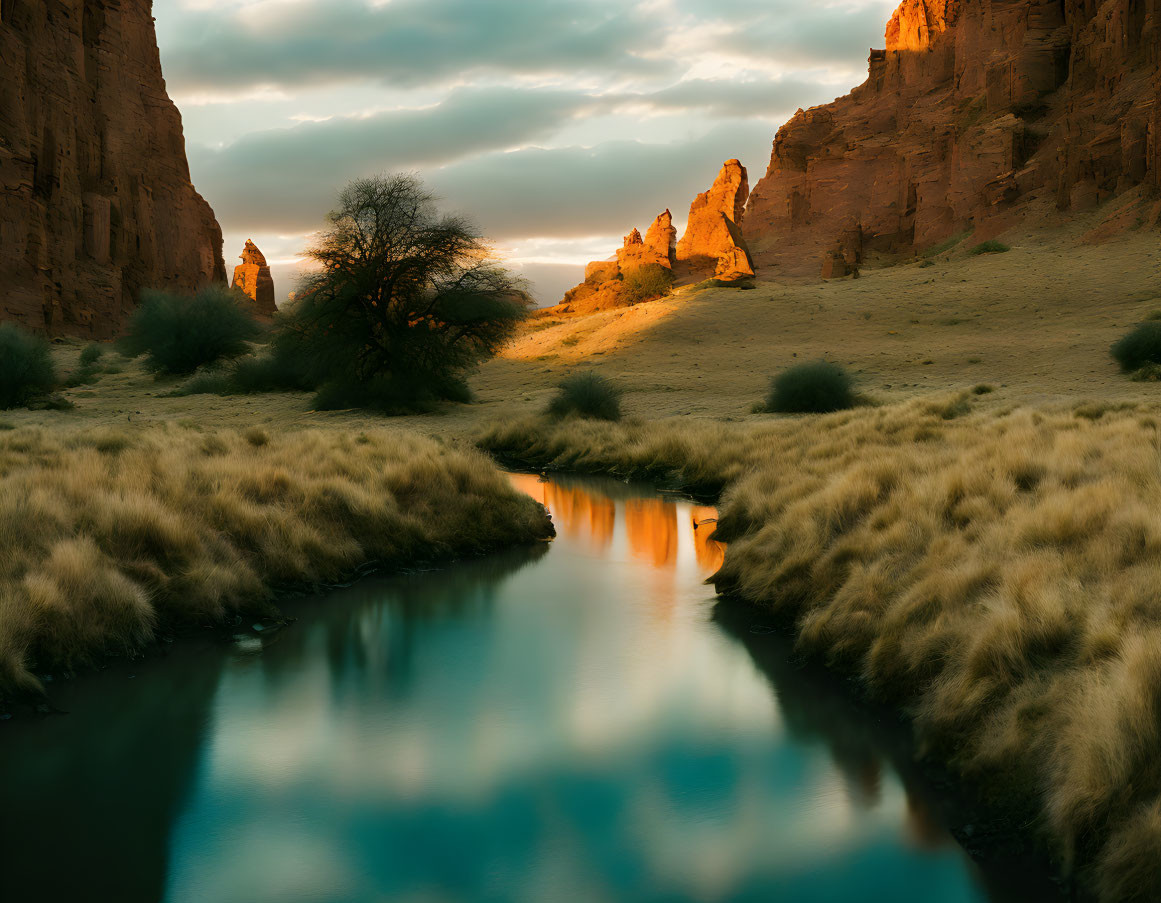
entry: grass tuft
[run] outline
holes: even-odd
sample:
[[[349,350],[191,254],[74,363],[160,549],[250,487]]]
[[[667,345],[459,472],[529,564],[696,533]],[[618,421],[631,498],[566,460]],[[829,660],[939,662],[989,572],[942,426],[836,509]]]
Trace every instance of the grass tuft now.
[[[1129,373],[1139,370],[1149,364],[1161,364],[1161,322],[1151,320],[1140,324],[1112,345],[1110,352],[1113,358],[1117,361],[1124,372]]]
[[[997,240],[987,240],[973,247],[969,253],[972,255],[978,255],[1000,253],[1005,253],[1011,250],[1009,246]]]
[[[85,367],[94,365],[106,352],[105,346],[97,343],[91,343],[82,350],[79,357],[80,364]]]
[[[670,293],[674,279],[672,270],[658,264],[647,264],[630,269],[624,273],[621,297],[626,304],[635,304],[664,297]]]
[[[546,411],[549,415],[558,418],[572,416],[609,421],[621,420],[621,389],[599,374],[590,371],[571,375],[560,383],[557,393],[551,400]]]
[[[839,365],[824,360],[792,366],[773,379],[766,401],[766,410],[775,413],[827,413],[852,407],[856,401],[851,376]]]

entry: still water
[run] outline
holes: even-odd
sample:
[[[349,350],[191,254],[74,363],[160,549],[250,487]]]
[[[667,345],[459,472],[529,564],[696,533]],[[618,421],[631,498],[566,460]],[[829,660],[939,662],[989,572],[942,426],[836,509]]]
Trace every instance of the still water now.
[[[713,510],[613,481],[512,477],[551,509],[559,534],[554,543],[431,572],[376,579],[287,606],[298,622],[268,637],[246,630],[229,643],[178,643],[168,655],[51,686],[54,704],[70,713],[0,724],[0,900],[207,903],[317,901],[919,901],[941,903],[1003,899],[948,836],[894,741],[837,691],[806,678],[775,633],[716,599],[704,582],[725,553],[711,538]]]

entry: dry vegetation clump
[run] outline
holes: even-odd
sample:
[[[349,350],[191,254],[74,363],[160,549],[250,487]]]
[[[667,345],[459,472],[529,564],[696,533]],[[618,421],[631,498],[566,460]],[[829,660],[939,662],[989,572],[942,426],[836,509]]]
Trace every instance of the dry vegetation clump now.
[[[557,392],[550,401],[547,411],[550,416],[561,417],[572,415],[608,421],[616,421],[622,419],[621,403],[622,389],[594,371],[571,374],[559,384]]]
[[[765,404],[765,411],[781,413],[828,413],[852,407],[856,402],[852,379],[843,366],[822,360],[790,366],[773,378]]]
[[[872,696],[895,704],[910,716],[925,752],[972,776],[1000,800],[1028,809],[1064,863],[1107,901],[1152,900],[1161,898],[1161,620],[1161,459],[1157,421],[1136,410],[1114,405],[1093,418],[1068,409],[971,414],[971,392],[951,397],[751,426],[742,425],[530,423],[495,426],[482,440],[485,447],[556,465],[642,476],[663,472],[696,487],[727,484],[717,537],[730,542],[725,563],[713,580],[718,589],[772,608],[795,628],[800,648],[859,678]]]
[[[674,279],[671,269],[656,264],[645,264],[631,269],[624,274],[622,298],[626,304],[635,304],[663,297],[670,294]]]
[[[1153,319],[1149,319],[1137,326],[1113,345],[1110,350],[1111,355],[1116,359],[1124,372],[1131,373],[1152,365],[1161,364],[1161,323]]]
[[[37,690],[36,672],[77,667],[109,654],[132,654],[166,628],[217,622],[230,612],[267,609],[278,588],[335,581],[367,566],[396,567],[474,554],[547,537],[552,528],[540,506],[515,491],[483,456],[386,429],[356,436],[318,431],[273,436],[254,427],[244,433],[198,434],[175,430],[54,432],[23,428],[0,434],[0,649],[0,693]]]
[[[648,422],[633,418],[617,422],[575,418],[557,420],[545,416],[491,424],[478,439],[479,446],[502,458],[549,470],[610,474],[614,476],[682,487],[701,495],[718,495],[728,483],[740,476],[758,452],[763,437],[772,427],[741,431],[726,424],[700,423],[694,426],[674,421]]]

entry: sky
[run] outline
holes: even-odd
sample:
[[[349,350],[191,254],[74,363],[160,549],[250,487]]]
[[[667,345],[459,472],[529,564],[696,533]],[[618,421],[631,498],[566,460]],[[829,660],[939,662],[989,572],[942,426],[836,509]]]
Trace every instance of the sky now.
[[[182,111],[193,182],[214,208],[225,234],[227,267],[232,267],[247,238],[253,238],[272,264],[279,301],[292,291],[303,253],[343,185],[361,176],[404,171],[419,173],[447,211],[466,215],[512,268],[526,276],[540,304],[552,304],[581,279],[586,261],[610,257],[630,228],[644,229],[660,211],[670,208],[680,231],[693,196],[709,187],[723,161],[737,156],[748,168],[752,186],[766,171],[775,132],[797,109],[831,101],[865,80],[868,48],[883,46],[884,26],[897,0],[296,0],[154,0],[158,36],[169,93]]]

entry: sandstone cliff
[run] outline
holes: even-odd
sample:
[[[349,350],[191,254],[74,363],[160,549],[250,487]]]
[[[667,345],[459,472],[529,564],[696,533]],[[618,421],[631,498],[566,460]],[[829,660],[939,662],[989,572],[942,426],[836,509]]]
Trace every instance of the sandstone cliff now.
[[[252,312],[261,319],[270,319],[277,311],[273,278],[265,257],[252,240],[247,240],[243,252],[240,256],[242,263],[235,267],[233,275],[232,286],[241,291],[250,299]]]
[[[0,0],[0,319],[13,319],[47,333],[107,337],[117,332],[145,286],[189,290],[209,280],[225,281],[221,232],[211,210],[190,183],[180,116],[165,91],[152,17],[152,0]]]
[[[777,134],[768,171],[752,192],[743,229],[758,266],[778,266],[781,273],[817,275],[824,258],[856,266],[864,255],[913,253],[971,229],[977,241],[1027,220],[1072,216],[1115,196],[1126,196],[1117,229],[1157,222],[1156,194],[1161,176],[1161,0],[904,0],[886,28],[886,50],[871,50],[869,79],[845,98],[795,115]]]

